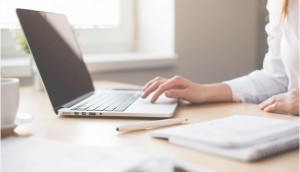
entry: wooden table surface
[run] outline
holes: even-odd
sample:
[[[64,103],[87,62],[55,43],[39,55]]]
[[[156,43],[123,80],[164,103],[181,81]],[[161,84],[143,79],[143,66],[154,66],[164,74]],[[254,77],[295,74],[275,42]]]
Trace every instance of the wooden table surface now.
[[[135,146],[145,148],[153,151],[162,152],[172,155],[173,157],[193,163],[199,166],[218,171],[226,171],[231,172],[235,171],[252,172],[262,171],[267,172],[293,172],[299,171],[299,150],[292,151],[273,157],[256,162],[248,163],[230,159],[173,145],[164,140],[154,139],[149,136],[149,130],[126,133],[121,134],[116,131],[116,127],[122,124],[133,122],[141,121],[146,119],[122,119],[100,118],[78,118],[62,117],[55,115],[46,92],[36,91],[31,87],[21,87],[20,96],[20,102],[19,111],[25,113],[31,114],[34,119],[29,123],[18,126],[15,131],[20,135],[30,135],[41,136],[45,138],[80,144],[90,145]],[[193,105],[181,105],[176,112],[174,117],[183,117],[188,118],[190,123],[193,123],[210,120],[228,116],[233,114],[252,115],[265,116],[282,119],[298,119],[294,116],[266,113],[259,110],[257,105],[236,103],[219,103],[217,104]],[[119,83],[103,81],[98,81],[94,83],[97,89],[102,88],[130,88],[135,86]]]

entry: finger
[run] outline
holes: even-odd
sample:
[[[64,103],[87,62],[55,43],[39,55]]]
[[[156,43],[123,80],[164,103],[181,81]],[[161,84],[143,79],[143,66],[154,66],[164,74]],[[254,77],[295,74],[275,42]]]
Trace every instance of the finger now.
[[[167,81],[160,85],[153,96],[151,100],[151,103],[154,103],[158,98],[161,94],[167,90],[168,90],[174,87],[175,85],[179,85],[180,81],[180,78],[178,77],[173,77],[173,78]]]
[[[150,94],[158,88],[161,84],[165,82],[165,80],[158,80],[160,81],[156,81],[151,84],[153,85],[147,86],[149,87],[145,90],[144,91],[143,96],[142,94],[142,98],[144,98],[148,97],[149,93]]]
[[[283,111],[281,110],[285,111],[286,110],[286,106],[285,103],[281,102],[276,102],[272,104],[263,109],[264,111],[268,112]]]
[[[147,83],[143,88],[143,90],[148,89],[146,88],[153,84],[153,82],[155,82],[161,80],[166,80],[164,77],[158,76],[156,77]]]
[[[276,101],[276,97],[274,96],[266,100],[260,104],[259,103],[259,108],[262,110],[266,108],[267,106],[271,106],[270,105],[275,103]]]
[[[153,82],[160,80],[165,80],[165,78],[160,76],[158,76],[156,77],[150,81],[146,83],[144,87],[141,89],[145,90],[150,86],[154,83]]]

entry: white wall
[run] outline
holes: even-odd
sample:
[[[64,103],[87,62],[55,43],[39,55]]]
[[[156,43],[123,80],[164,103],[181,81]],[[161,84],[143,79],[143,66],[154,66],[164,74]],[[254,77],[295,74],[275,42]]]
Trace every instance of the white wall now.
[[[162,68],[142,70],[123,71],[94,74],[93,78],[98,79],[104,79],[137,84],[143,84],[150,79],[158,75],[169,77],[178,74],[186,77],[195,81],[204,83],[221,81],[246,74],[255,69],[259,68],[265,52],[266,51],[264,29],[266,19],[265,8],[265,1],[257,0],[246,1],[244,0],[229,0],[225,1],[219,0],[175,0],[175,50],[179,59],[178,65],[170,68]]]
[[[175,0],[137,0],[137,21],[136,26],[137,26],[136,30],[137,34],[137,50],[143,52],[157,53],[168,54],[174,54],[174,21],[175,17],[174,4]]]

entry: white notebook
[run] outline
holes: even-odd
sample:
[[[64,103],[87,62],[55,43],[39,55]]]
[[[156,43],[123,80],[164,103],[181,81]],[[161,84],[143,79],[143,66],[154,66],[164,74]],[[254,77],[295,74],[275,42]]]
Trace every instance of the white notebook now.
[[[86,145],[72,143],[53,140],[34,136],[28,137],[9,137],[1,140],[1,167],[0,171],[9,172],[91,172],[131,172],[140,171],[171,172],[177,169],[184,171],[208,172],[212,170],[191,163],[175,159],[169,155],[161,152],[155,152],[136,147],[120,146],[108,146]]]
[[[275,154],[299,147],[299,120],[295,120],[291,121],[257,116],[235,115],[215,120],[182,126],[159,130],[150,133],[152,137],[169,139],[169,142],[175,144],[224,156],[245,161],[253,161]]]

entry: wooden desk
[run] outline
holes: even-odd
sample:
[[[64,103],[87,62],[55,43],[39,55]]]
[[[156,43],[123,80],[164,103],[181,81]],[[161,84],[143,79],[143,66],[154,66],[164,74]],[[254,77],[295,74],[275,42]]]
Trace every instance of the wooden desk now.
[[[15,131],[20,134],[29,133],[33,135],[40,136],[51,139],[90,145],[126,145],[142,147],[159,152],[165,152],[177,158],[185,160],[213,170],[233,172],[234,171],[253,172],[261,171],[268,172],[283,171],[287,172],[299,171],[299,150],[293,151],[260,161],[252,163],[247,163],[233,160],[173,145],[164,140],[154,139],[149,136],[149,131],[143,131],[121,134],[115,131],[118,125],[137,121],[141,121],[141,119],[118,119],[96,118],[74,118],[60,117],[55,114],[46,93],[44,92],[35,91],[30,87],[22,87],[20,99],[20,112],[31,114],[34,119],[32,122],[17,127]],[[188,118],[191,123],[193,123],[215,119],[234,114],[254,115],[258,115],[284,119],[296,119],[299,117],[266,113],[259,110],[256,105],[250,104],[225,103],[219,104],[212,104],[192,106],[190,105],[180,106],[177,111],[175,117],[183,117]],[[109,82],[95,82],[96,88],[131,87],[127,85]]]

